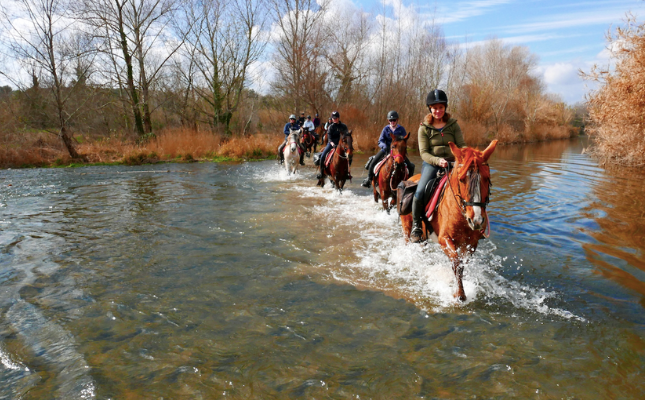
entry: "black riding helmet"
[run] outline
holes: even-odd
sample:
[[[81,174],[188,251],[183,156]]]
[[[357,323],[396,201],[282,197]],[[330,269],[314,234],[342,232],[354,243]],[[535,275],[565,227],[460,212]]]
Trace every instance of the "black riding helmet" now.
[[[426,98],[426,105],[429,106],[436,104],[443,104],[447,106],[448,102],[448,99],[446,93],[442,90],[436,89],[429,92]]]
[[[398,120],[399,118],[399,116],[397,112],[393,110],[388,112],[387,117],[388,121],[391,120]]]
[[[331,118],[337,117],[335,118],[340,118],[340,115],[338,111],[334,111],[333,113],[332,111]]]

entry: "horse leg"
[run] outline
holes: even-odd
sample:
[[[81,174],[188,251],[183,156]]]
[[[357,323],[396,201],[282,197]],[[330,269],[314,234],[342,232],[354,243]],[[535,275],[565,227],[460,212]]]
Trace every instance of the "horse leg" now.
[[[407,215],[401,215],[400,218],[405,241],[408,243],[412,228],[412,224],[413,222],[411,213]]]
[[[452,268],[455,275],[456,280],[457,284],[457,290],[453,296],[460,301],[466,301],[466,297],[463,285],[463,264],[461,258],[458,253],[452,240],[448,236],[443,240],[446,245],[443,249],[450,259],[452,263]]]

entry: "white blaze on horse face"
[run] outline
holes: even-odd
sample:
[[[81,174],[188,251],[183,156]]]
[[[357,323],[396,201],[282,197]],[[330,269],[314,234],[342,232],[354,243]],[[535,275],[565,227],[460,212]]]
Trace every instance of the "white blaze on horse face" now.
[[[474,173],[475,175],[471,177],[471,171],[468,171],[467,175],[469,184],[469,191],[472,197],[471,196],[470,202],[477,203],[481,203],[481,176],[478,172]],[[483,226],[484,220],[482,213],[482,208],[479,206],[472,206],[473,210],[473,224],[477,227]]]

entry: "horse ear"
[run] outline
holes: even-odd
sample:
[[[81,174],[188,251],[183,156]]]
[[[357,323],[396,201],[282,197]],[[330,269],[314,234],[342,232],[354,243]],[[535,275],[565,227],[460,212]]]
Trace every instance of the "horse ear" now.
[[[457,160],[461,160],[462,156],[462,152],[461,151],[453,142],[449,142],[449,145],[451,150],[453,154],[456,158]]]
[[[390,133],[390,135],[391,139],[395,142],[399,140],[398,139],[393,133]]]
[[[498,143],[498,140],[493,140],[489,145],[483,152],[483,156],[484,162],[486,162],[492,154],[494,151]]]
[[[404,140],[406,140],[407,141],[410,135],[410,133],[409,131],[403,139]]]

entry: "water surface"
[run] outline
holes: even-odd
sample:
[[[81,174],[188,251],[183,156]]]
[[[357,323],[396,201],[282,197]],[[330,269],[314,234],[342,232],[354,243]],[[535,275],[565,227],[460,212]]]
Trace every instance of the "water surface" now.
[[[0,398],[44,399],[211,398],[257,399],[278,398],[390,399],[395,398],[640,398],[645,388],[645,256],[644,174],[625,170],[605,171],[581,151],[584,143],[578,140],[497,148],[492,160],[491,239],[483,241],[465,271],[466,304],[454,303],[454,279],[447,259],[436,245],[405,245],[395,211],[389,216],[361,184],[365,157],[355,156],[353,180],[342,194],[315,186],[314,171],[310,166],[291,178],[272,161],[240,164],[168,164],[138,167],[99,167],[0,171],[0,381]]]

